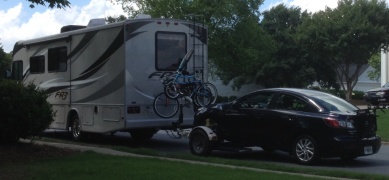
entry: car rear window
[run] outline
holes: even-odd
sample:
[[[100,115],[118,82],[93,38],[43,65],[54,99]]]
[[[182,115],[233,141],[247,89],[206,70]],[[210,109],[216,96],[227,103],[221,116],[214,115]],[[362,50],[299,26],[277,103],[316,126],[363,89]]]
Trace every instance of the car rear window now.
[[[357,107],[346,101],[345,100],[335,96],[322,94],[323,95],[312,97],[313,100],[326,111],[328,112],[335,111],[341,112],[345,112],[349,113],[359,109]]]

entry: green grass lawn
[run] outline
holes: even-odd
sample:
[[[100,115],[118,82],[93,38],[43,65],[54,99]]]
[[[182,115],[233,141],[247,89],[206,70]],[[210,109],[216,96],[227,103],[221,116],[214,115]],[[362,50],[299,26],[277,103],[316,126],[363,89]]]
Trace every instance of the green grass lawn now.
[[[387,109],[383,111],[379,110],[377,110],[377,115],[378,115],[377,120],[378,128],[377,133],[380,137],[381,135],[382,141],[384,141],[389,142],[389,110]]]
[[[85,152],[62,157],[46,158],[35,161],[27,161],[14,164],[10,166],[0,166],[0,179],[143,179],[243,179],[318,179],[314,177],[307,177],[298,175],[282,174],[270,172],[262,172],[232,168],[211,166],[164,160],[153,158],[145,158],[127,157],[104,155],[91,152]],[[211,157],[204,158],[191,155],[182,155],[178,154],[172,155],[161,155],[156,152],[147,152],[151,150],[136,150],[126,147],[110,147],[116,149],[120,149],[124,151],[142,154],[149,154],[155,156],[168,156],[173,158],[222,164],[286,172],[311,174],[341,178],[362,179],[387,179],[387,176],[354,173],[339,171],[321,170],[303,167],[293,167],[257,162]],[[377,112],[378,129],[377,134],[381,136],[383,141],[389,141],[389,109],[383,111],[379,110]]]
[[[200,157],[186,154],[184,155],[176,154],[167,156],[177,159],[185,159],[200,162],[207,162],[213,164],[229,165],[250,168],[250,169],[237,168],[198,164],[153,158],[147,158],[120,156],[105,155],[87,151],[88,152],[68,153],[64,156],[49,156],[32,160],[28,158],[7,164],[0,164],[0,179],[94,179],[173,179],[271,179],[302,179],[322,179],[322,178],[305,175],[311,175],[326,176],[335,178],[366,179],[388,179],[388,176],[347,172],[336,170],[322,170],[304,166],[298,167],[286,166],[263,162],[258,162],[236,159],[230,159],[214,157]],[[46,146],[45,152],[52,154],[56,151],[61,150],[54,147]],[[256,171],[252,169],[259,169],[282,172],[286,173]],[[123,151],[133,151],[133,148],[121,147]],[[30,145],[36,147],[41,145]],[[137,152],[141,154],[146,154],[143,152]],[[158,155],[163,157],[168,155]]]
[[[15,168],[9,167],[2,170],[2,173],[17,175],[9,179],[67,179],[81,179],[85,180],[89,179],[93,180],[100,179],[139,179],[143,180],[148,179],[169,179],[173,180],[178,179],[258,179],[289,179],[293,180],[316,179],[318,178],[306,177],[299,175],[282,174],[267,172],[259,172],[250,170],[222,167],[218,167],[210,165],[203,165],[172,161],[150,158],[124,157],[98,154],[93,152],[84,152],[72,156],[57,158],[44,159],[31,163],[21,163]]]

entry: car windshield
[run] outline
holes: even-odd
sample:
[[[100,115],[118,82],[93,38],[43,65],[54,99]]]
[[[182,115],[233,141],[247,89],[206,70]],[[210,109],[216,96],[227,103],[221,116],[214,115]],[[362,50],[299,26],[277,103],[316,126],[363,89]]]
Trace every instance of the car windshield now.
[[[389,82],[388,82],[384,85],[382,86],[384,87],[389,87]]]
[[[329,112],[334,111],[351,113],[358,109],[357,107],[351,104],[343,99],[340,98],[332,95],[322,94],[321,95],[313,97],[312,98],[314,101],[326,111]]]

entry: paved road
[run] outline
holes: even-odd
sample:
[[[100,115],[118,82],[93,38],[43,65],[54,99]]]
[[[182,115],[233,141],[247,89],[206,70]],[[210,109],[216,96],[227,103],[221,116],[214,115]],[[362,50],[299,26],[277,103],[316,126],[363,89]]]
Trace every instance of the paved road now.
[[[389,145],[382,145],[381,150],[376,154],[370,156],[360,157],[355,160],[350,162],[346,162],[338,158],[328,158],[324,159],[316,166],[307,168],[317,168],[333,170],[341,170],[353,172],[358,172],[374,174],[389,175]],[[303,167],[300,165],[296,164],[293,158],[287,154],[282,152],[278,152],[270,153],[265,152],[260,148],[251,148],[254,150],[251,152],[240,153],[222,152],[213,152],[213,156],[216,156],[225,158],[244,159],[264,162],[268,162],[280,164],[288,166]],[[188,139],[173,139],[168,136],[164,131],[159,131],[148,144],[144,144],[144,146],[157,150],[160,152],[170,153],[175,152],[186,153],[190,153],[188,145]],[[125,133],[119,133],[115,136],[124,138],[125,136],[130,137]]]

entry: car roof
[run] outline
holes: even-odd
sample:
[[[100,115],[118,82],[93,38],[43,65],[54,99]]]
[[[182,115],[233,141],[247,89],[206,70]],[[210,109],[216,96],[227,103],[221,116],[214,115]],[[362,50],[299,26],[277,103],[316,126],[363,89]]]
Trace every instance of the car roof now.
[[[321,96],[326,95],[328,96],[329,94],[327,93],[315,90],[308,89],[292,88],[270,88],[266,89],[262,89],[258,91],[273,91],[284,92],[288,92],[305,96]]]

